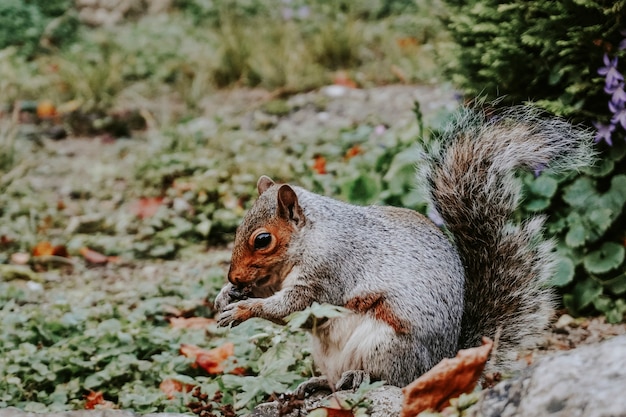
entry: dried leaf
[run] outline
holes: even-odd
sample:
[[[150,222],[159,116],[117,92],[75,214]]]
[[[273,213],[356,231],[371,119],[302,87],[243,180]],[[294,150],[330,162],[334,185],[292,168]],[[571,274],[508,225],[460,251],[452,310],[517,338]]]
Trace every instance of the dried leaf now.
[[[54,118],[57,114],[56,108],[53,103],[49,100],[43,100],[38,102],[36,111],[39,118],[44,119]]]
[[[314,158],[313,170],[318,174],[322,175],[327,173],[326,168],[326,159],[322,156],[317,154]]]
[[[105,264],[110,261],[109,257],[86,247],[82,247],[79,252],[89,263],[96,264]]]
[[[396,41],[397,45],[401,48],[405,48],[418,46],[419,43],[417,38],[413,37],[403,37],[396,39]]]
[[[36,245],[35,246],[32,251],[33,256],[42,256],[51,255],[53,251],[53,247],[51,243],[47,241],[44,241],[40,242]]]
[[[42,256],[50,256],[69,257],[67,249],[64,245],[59,245],[53,246],[50,242],[46,241],[42,241],[37,244],[33,249],[32,254],[37,257]]]
[[[149,218],[155,215],[158,210],[163,204],[163,197],[144,197],[130,204],[130,209],[131,213],[142,219]]]
[[[210,350],[206,350],[194,345],[182,344],[180,350],[181,354],[189,358],[195,358],[195,364],[206,371],[208,373],[212,375],[220,374],[224,372],[223,366],[222,365],[224,361],[234,354],[234,344],[229,342],[219,347]]]
[[[194,385],[188,384],[183,383],[174,379],[165,379],[160,383],[159,388],[163,393],[165,393],[168,399],[174,399],[176,393],[183,392],[187,393],[192,391],[195,387]]]
[[[485,364],[489,357],[493,344],[491,340],[483,337],[483,346],[459,351],[455,358],[444,359],[433,368],[403,389],[404,400],[401,417],[414,416],[427,409],[440,410],[446,407],[451,399],[473,390],[484,369]]]
[[[308,413],[309,416],[318,417],[354,417],[354,413],[352,409],[346,409],[330,407],[319,407],[312,410]]]
[[[347,150],[345,155],[345,159],[350,159],[354,157],[363,153],[363,150],[360,145],[356,144]]]
[[[357,86],[356,82],[352,80],[348,74],[344,71],[339,71],[335,76],[333,82],[333,84],[342,86],[350,88],[357,88]]]
[[[188,318],[180,317],[171,317],[169,320],[171,327],[177,329],[205,329],[208,325],[216,323],[217,320],[203,317],[192,317]]]
[[[103,393],[99,391],[98,392],[90,391],[90,393],[85,396],[86,401],[85,404],[85,409],[110,409],[115,408],[115,404],[112,402],[104,399]]]

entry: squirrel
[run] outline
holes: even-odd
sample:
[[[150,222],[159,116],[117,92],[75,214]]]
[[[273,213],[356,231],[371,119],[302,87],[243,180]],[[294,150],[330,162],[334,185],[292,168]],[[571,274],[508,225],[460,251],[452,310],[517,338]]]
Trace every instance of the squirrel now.
[[[460,109],[436,145],[423,152],[423,159],[416,168],[418,181],[424,188],[430,205],[443,220],[445,232],[427,217],[410,209],[382,206],[356,206],[308,191],[298,186],[276,183],[267,176],[260,176],[257,185],[259,196],[236,231],[228,282],[215,299],[219,326],[237,325],[255,316],[283,324],[285,317],[319,302],[345,307],[350,313],[323,321],[313,332],[313,359],[322,374],[340,390],[369,377],[403,388],[446,357],[452,357],[461,349],[480,345],[483,335],[493,339],[498,333],[497,346],[484,372],[508,372],[516,369],[518,351],[536,346],[553,315],[556,298],[547,284],[556,266],[555,242],[543,236],[544,215],[536,215],[520,223],[513,220],[521,198],[522,185],[515,175],[517,169],[562,171],[577,169],[593,162],[592,138],[589,132],[557,117],[546,118],[531,106],[517,106],[493,115],[475,108]]]

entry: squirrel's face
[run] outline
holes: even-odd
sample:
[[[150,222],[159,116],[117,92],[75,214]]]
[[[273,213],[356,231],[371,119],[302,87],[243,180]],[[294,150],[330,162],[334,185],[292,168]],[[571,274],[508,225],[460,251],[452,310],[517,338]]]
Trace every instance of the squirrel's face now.
[[[236,233],[235,242],[228,277],[229,281],[239,289],[251,294],[256,297],[267,297],[280,289],[283,281],[292,268],[293,263],[288,257],[287,251],[293,235],[298,229],[304,225],[304,215],[299,205],[295,191],[288,185],[277,185],[268,177],[262,175],[257,184],[260,197],[248,213]]]

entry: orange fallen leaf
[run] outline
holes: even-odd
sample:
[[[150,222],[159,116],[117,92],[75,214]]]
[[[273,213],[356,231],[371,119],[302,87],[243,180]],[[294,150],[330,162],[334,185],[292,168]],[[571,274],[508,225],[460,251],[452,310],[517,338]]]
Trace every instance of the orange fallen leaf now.
[[[37,109],[36,107],[37,116],[42,119],[47,119],[55,117],[57,114],[56,108],[51,100],[42,100],[37,103]]]
[[[407,386],[403,388],[404,400],[400,417],[406,417],[415,416],[421,412],[429,409],[440,410],[446,407],[451,399],[473,390],[484,369],[485,364],[489,357],[493,344],[491,340],[483,337],[483,345],[479,347],[461,350],[455,358],[444,359],[432,369]]]
[[[87,247],[83,247],[79,249],[79,253],[84,257],[87,262],[94,264],[105,264],[109,262],[116,262],[120,259],[117,257],[107,256],[91,249]]]
[[[181,354],[189,358],[195,358],[195,364],[206,371],[208,373],[212,375],[224,373],[223,364],[228,358],[234,354],[234,344],[229,342],[221,346],[210,350],[206,350],[194,345],[186,344],[182,344],[180,350]]]
[[[317,154],[314,158],[313,170],[317,173],[321,175],[323,175],[327,173],[326,168],[326,159],[322,156]]]
[[[401,48],[416,47],[419,43],[416,37],[403,37],[396,39],[396,41],[397,45]]]
[[[85,405],[85,409],[90,409],[90,410],[98,408],[99,409],[104,409],[104,408],[108,409],[115,408],[115,404],[112,402],[104,399],[103,393],[99,391],[98,392],[90,391],[90,393],[85,396],[86,401]]]
[[[357,88],[357,86],[356,82],[351,79],[347,73],[343,71],[339,71],[339,72],[335,74],[333,82],[333,84],[342,86],[350,88]]]
[[[165,379],[160,383],[159,388],[163,393],[165,393],[168,399],[174,399],[176,393],[183,392],[187,393],[192,391],[195,387],[194,385],[183,383],[174,379]]]
[[[46,241],[42,241],[35,245],[32,252],[33,256],[52,256],[69,257],[66,246],[60,245],[53,246],[50,242]]]
[[[217,320],[203,317],[192,317],[188,318],[180,317],[171,317],[169,320],[171,327],[175,329],[205,329],[208,325],[216,323]]]
[[[53,250],[53,247],[51,243],[47,241],[42,241],[35,245],[35,246],[32,251],[34,257],[35,256],[40,256],[51,255]]]
[[[309,412],[316,412],[313,414],[328,417],[354,417],[354,413],[352,409],[347,409],[328,407],[317,407]]]
[[[358,155],[363,153],[363,150],[358,144],[353,146],[347,150],[345,155],[345,159],[350,159]]]
[[[159,207],[163,205],[163,197],[144,197],[137,200],[130,205],[130,210],[133,214],[142,219],[149,218],[155,215],[159,208]]]

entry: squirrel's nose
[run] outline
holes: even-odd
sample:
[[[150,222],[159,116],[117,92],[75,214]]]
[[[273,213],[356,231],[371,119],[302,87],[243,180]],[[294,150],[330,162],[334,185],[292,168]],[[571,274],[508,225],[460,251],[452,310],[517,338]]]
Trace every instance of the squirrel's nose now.
[[[241,282],[241,277],[240,275],[233,272],[232,267],[229,269],[228,276],[228,281],[232,284],[236,286],[238,286]]]

